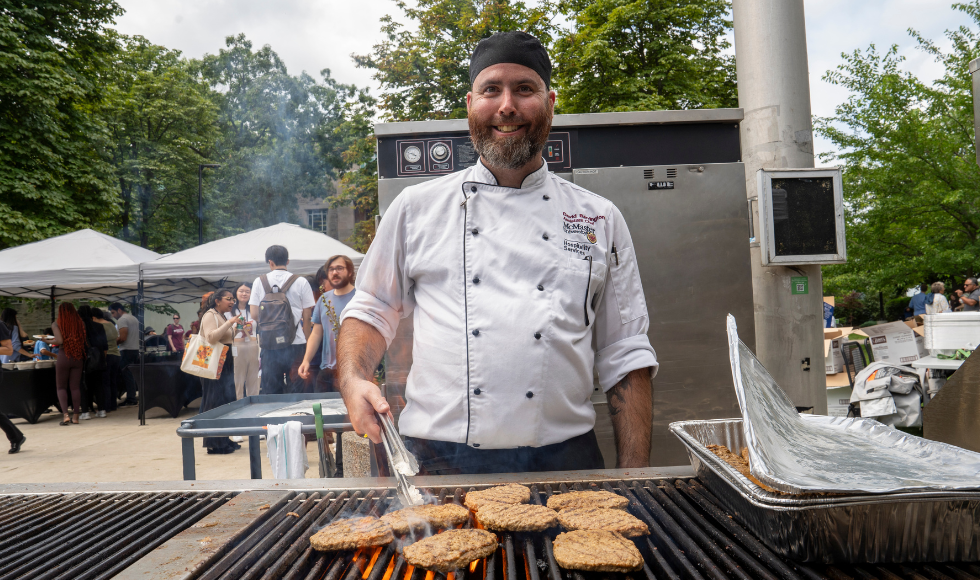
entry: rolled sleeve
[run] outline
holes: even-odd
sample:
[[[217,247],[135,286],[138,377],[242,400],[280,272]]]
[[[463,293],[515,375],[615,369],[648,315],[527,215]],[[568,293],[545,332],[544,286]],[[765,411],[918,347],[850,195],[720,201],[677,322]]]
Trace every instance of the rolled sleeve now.
[[[654,349],[652,348],[646,335],[639,335],[626,338],[608,346],[596,354],[596,367],[601,387],[604,393],[617,384],[631,371],[649,367],[652,369],[651,378],[656,376],[659,366]]]
[[[381,221],[375,237],[359,269],[355,286],[357,291],[341,315],[341,323],[348,318],[353,318],[371,325],[377,329],[389,346],[395,335],[400,319],[409,315],[414,310],[414,300],[412,294],[413,281],[405,274],[406,223],[409,213],[407,197],[404,193],[394,200]]]

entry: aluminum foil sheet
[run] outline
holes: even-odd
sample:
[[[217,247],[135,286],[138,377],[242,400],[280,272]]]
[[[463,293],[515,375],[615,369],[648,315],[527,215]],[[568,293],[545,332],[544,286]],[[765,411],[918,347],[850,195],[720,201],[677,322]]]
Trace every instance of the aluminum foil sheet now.
[[[743,427],[752,475],[773,488],[788,493],[822,492],[841,493],[889,493],[907,491],[980,490],[980,454],[949,445],[912,436],[868,418],[805,417],[796,412],[794,405],[752,352],[738,338],[735,318],[728,315],[728,331],[731,363],[737,396],[743,417]]]
[[[777,554],[796,561],[828,563],[980,562],[980,491],[920,491],[883,494],[815,494],[793,495],[768,492],[746,478],[707,449],[707,444],[717,444],[736,449],[746,446],[742,419],[709,420],[674,422],[669,427],[686,447],[697,476],[707,489],[737,520]],[[821,422],[827,417],[804,416],[806,421]]]

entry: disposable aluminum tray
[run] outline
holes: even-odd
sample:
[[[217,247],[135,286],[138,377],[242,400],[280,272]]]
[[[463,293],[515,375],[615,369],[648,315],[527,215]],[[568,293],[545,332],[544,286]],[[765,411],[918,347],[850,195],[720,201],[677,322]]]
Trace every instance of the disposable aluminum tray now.
[[[774,552],[795,561],[829,563],[883,563],[945,561],[971,562],[980,561],[980,491],[924,492],[900,492],[884,494],[792,495],[767,492],[709,451],[706,446],[710,444],[724,445],[737,453],[745,444],[742,428],[742,418],[673,422],[669,428],[687,448],[692,466],[700,480],[735,517]]]

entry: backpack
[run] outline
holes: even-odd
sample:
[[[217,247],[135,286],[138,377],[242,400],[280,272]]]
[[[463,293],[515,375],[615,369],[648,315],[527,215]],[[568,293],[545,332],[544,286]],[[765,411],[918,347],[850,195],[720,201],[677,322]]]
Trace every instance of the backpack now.
[[[258,327],[260,347],[264,349],[276,350],[286,348],[292,345],[297,330],[297,326],[286,293],[298,276],[293,273],[280,290],[277,285],[274,293],[266,274],[259,277],[266,292],[259,306]]]

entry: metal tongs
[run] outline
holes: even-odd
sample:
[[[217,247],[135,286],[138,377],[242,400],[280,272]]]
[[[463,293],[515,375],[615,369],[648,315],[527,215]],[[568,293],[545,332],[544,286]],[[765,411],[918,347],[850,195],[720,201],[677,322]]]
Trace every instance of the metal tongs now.
[[[421,495],[414,486],[408,483],[406,476],[413,476],[419,473],[419,465],[414,455],[407,450],[390,417],[386,414],[378,414],[381,430],[381,434],[390,469],[396,479],[397,485],[396,490],[401,503],[405,506],[422,505],[424,501]]]

